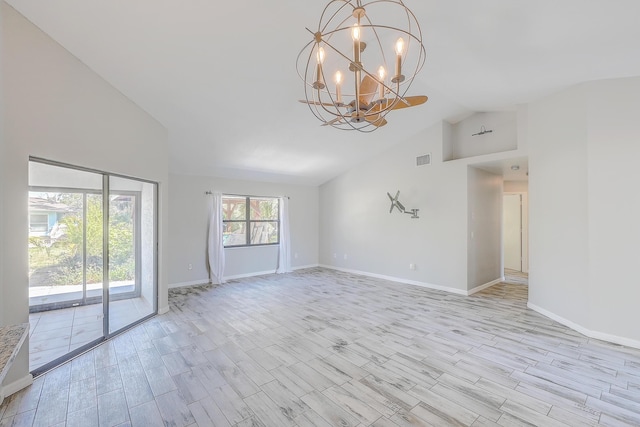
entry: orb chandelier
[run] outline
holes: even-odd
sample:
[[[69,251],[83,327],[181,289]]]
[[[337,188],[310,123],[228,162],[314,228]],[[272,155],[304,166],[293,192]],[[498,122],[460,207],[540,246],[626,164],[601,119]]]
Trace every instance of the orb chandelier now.
[[[323,125],[345,130],[357,130],[363,132],[371,132],[387,124],[385,117],[390,111],[422,104],[427,101],[427,96],[405,96],[413,81],[424,65],[426,53],[422,40],[422,32],[413,12],[405,6],[402,0],[331,0],[324,9],[315,32],[307,28],[312,35],[312,40],[308,42],[298,55],[296,66],[299,75],[304,82],[305,99],[300,101],[306,104]]]

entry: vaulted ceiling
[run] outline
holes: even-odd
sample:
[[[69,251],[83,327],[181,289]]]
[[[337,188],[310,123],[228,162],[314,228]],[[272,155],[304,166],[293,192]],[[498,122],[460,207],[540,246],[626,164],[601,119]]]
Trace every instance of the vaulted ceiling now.
[[[6,0],[13,7],[162,124],[169,130],[171,172],[311,184],[320,184],[443,119],[454,122],[474,112],[508,110],[574,84],[592,80],[640,75],[640,1],[636,0],[445,0],[405,0],[421,24],[427,52],[426,64],[410,92],[429,96],[429,101],[422,106],[390,113],[388,125],[370,134],[341,131],[323,126],[298,99],[303,98],[303,85],[295,70],[297,53],[311,38],[305,27],[315,28],[326,1],[277,0],[248,2],[209,0]]]

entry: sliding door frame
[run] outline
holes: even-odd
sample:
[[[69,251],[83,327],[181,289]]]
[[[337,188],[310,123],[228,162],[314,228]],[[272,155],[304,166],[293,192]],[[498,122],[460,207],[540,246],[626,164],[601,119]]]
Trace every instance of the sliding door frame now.
[[[159,186],[158,182],[100,170],[54,161],[33,156],[29,156],[29,161],[53,166],[102,175],[103,230],[103,279],[102,283],[103,325],[103,336],[77,348],[64,355],[49,362],[32,371],[31,374],[35,377],[81,354],[103,342],[157,315],[158,311],[159,286],[158,281],[158,251],[159,213]],[[109,331],[110,320],[109,315],[110,302],[109,281],[109,218],[110,190],[109,181],[110,177],[116,177],[153,185],[153,201],[154,205],[153,214],[152,265],[154,293],[152,304],[153,308],[151,313],[113,332]],[[135,260],[136,264],[134,293],[139,295],[141,287],[141,220],[141,204],[142,198],[141,193],[136,195],[135,217],[138,221],[134,229],[135,241]],[[83,208],[83,218],[85,239],[83,251],[83,270],[86,269],[86,194],[91,193],[100,194],[100,192],[81,190],[85,204]],[[86,278],[83,277],[83,302],[86,298]],[[33,188],[46,188],[41,186],[34,186]],[[137,192],[121,192],[132,194]],[[87,273],[83,271],[83,276]]]

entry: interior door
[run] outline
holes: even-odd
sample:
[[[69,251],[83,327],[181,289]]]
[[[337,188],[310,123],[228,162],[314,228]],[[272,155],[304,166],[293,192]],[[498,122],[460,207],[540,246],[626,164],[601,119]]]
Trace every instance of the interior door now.
[[[505,194],[503,200],[503,237],[504,259],[504,268],[518,271],[522,271],[522,196],[518,194]]]

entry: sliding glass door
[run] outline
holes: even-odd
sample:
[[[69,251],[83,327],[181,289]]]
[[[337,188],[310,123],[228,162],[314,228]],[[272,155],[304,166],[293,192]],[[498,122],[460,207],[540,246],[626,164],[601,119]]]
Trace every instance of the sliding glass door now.
[[[110,175],[109,180],[109,301],[109,332],[113,333],[156,312],[156,308],[155,239],[155,213],[156,197],[155,184]]]
[[[40,160],[31,159],[30,164],[29,219],[29,293],[31,330],[30,371],[37,373],[65,360],[157,312],[156,243],[156,222],[157,184]]]

